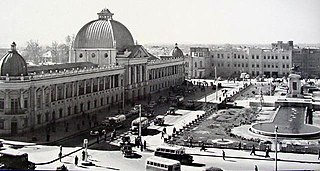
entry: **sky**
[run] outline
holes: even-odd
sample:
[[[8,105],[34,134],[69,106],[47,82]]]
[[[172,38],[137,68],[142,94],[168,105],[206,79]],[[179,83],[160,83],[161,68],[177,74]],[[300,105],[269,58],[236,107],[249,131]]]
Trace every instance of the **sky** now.
[[[141,44],[172,44],[177,43],[184,44],[188,43],[197,44],[223,44],[228,43],[232,44],[261,43],[269,44],[278,40],[287,41],[292,40],[296,43],[320,43],[320,0],[0,0],[0,47],[8,47],[14,40],[18,45],[25,46],[27,41],[32,40],[38,41],[40,45],[49,45],[54,41],[62,43],[67,35],[76,35],[82,26],[92,20],[97,19],[97,15],[103,8],[107,8],[114,13],[113,19],[118,21],[125,25],[130,31],[133,36],[134,40]]]

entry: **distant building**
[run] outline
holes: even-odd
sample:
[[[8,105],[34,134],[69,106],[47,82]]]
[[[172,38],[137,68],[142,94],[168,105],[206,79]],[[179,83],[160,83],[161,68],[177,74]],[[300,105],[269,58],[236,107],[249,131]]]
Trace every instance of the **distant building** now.
[[[276,43],[272,43],[271,46],[272,44],[272,49],[277,50],[292,50],[294,48],[293,43],[293,41],[288,41],[287,43],[283,43],[283,41],[279,41]]]
[[[252,77],[262,76],[269,77],[279,77],[286,76],[289,74],[292,63],[292,50],[278,49],[247,48],[217,48],[209,50],[209,48],[201,47],[190,47],[190,57],[186,58],[188,62],[188,78],[197,78],[214,77],[214,68],[217,68],[217,77],[230,78],[239,77],[241,73],[248,73]]]
[[[104,9],[98,14],[99,18],[84,25],[77,34],[70,53],[69,59],[70,63],[41,66],[32,66],[28,67],[26,62],[22,56],[17,52],[15,42],[12,46],[11,50],[4,55],[0,61],[0,134],[14,134],[36,128],[43,127],[49,128],[57,122],[60,122],[85,113],[90,113],[105,107],[117,105],[119,109],[128,104],[134,103],[135,100],[145,98],[154,93],[182,83],[185,75],[184,66],[184,58],[183,54],[176,44],[171,56],[161,57],[152,56],[143,46],[135,44],[131,34],[125,26],[112,18],[113,14],[108,9]]]
[[[310,48],[300,48],[298,49],[294,49],[292,53],[292,63],[298,66],[299,66],[300,71],[302,76],[308,78],[315,78],[315,77],[319,78],[320,76],[320,49]]]

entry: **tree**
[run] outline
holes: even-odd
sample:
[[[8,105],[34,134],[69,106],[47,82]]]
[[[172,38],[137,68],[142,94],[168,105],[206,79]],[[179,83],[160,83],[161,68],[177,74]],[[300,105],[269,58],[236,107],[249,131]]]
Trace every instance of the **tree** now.
[[[38,41],[33,40],[29,40],[27,43],[27,45],[25,49],[24,48],[25,54],[26,59],[27,59],[34,62],[35,64],[39,64],[41,55],[42,55],[43,51],[43,50],[39,45]]]

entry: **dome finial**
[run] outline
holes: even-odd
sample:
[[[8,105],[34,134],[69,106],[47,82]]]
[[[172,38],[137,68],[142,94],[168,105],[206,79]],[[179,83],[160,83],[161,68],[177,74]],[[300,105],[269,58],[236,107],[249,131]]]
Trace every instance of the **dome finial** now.
[[[11,45],[11,49],[12,51],[16,51],[16,43],[14,41]]]
[[[99,19],[103,19],[112,20],[112,17],[114,14],[110,12],[110,10],[106,8],[102,9],[103,10],[99,13],[97,13],[99,17]]]
[[[178,47],[178,45],[179,44],[175,43],[175,47]]]

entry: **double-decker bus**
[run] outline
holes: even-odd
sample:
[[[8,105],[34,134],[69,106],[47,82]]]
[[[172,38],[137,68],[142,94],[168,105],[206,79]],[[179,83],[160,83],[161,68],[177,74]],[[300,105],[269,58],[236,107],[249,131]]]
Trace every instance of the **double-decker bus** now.
[[[174,146],[160,146],[156,148],[155,155],[156,156],[172,159],[177,160],[181,162],[181,164],[191,164],[193,162],[193,158],[190,154],[186,154],[185,151],[186,150],[182,147]]]
[[[149,171],[180,171],[181,169],[181,165],[179,161],[165,158],[154,156],[146,159],[146,170]]]

